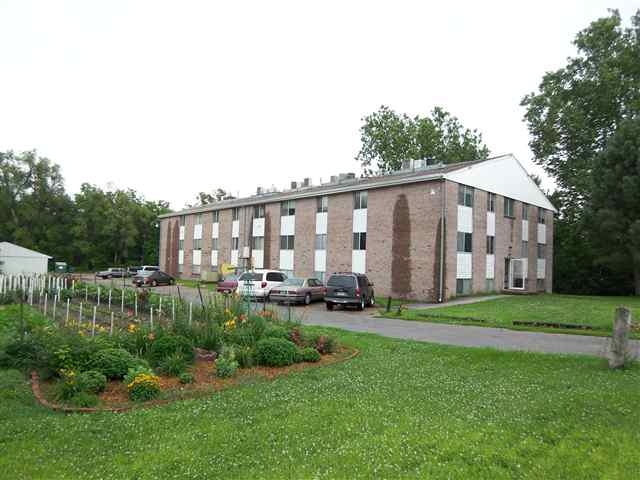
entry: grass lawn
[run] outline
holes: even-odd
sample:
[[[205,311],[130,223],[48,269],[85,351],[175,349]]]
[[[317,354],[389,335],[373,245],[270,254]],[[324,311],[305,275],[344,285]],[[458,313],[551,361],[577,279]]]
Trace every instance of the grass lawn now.
[[[636,314],[636,322],[640,317],[640,297],[582,296],[551,294],[526,296],[510,296],[471,304],[420,310],[403,310],[401,318],[409,320],[438,321],[449,323],[474,323],[490,326],[513,328],[513,320],[541,321],[574,324],[586,324],[592,326],[595,332],[607,333],[611,332],[615,308],[621,305],[631,308]],[[482,319],[482,323],[475,322],[471,319]],[[578,333],[587,333],[581,330],[570,330]],[[560,331],[557,329],[545,329],[545,331]],[[390,317],[397,318],[392,310]],[[562,330],[563,334],[570,331]]]
[[[200,283],[200,287],[203,291],[207,291],[211,292],[216,291],[217,282],[204,282],[196,280],[186,279],[177,279],[176,282],[178,285],[187,287],[196,288]]]
[[[604,360],[586,357],[569,357],[448,347],[334,330],[345,343],[359,348],[362,354],[347,363],[307,370],[271,381],[250,382],[203,399],[182,401],[166,406],[120,414],[67,415],[54,413],[36,404],[24,376],[15,370],[0,370],[0,469],[3,478],[55,479],[192,478],[491,478],[582,478],[634,478],[640,470],[640,366],[621,371],[607,371]]]

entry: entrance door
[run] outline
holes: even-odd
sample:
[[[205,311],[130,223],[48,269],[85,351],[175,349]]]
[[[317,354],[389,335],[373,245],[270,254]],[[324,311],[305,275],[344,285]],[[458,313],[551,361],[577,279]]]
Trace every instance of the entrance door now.
[[[525,268],[523,259],[511,259],[511,265],[509,271],[509,288],[514,289],[524,289],[525,285]]]

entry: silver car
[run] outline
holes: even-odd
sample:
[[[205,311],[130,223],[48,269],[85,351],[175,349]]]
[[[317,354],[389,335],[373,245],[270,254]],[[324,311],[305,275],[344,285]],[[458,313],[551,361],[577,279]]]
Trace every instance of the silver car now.
[[[324,298],[325,288],[323,283],[319,280],[313,277],[301,278],[292,277],[287,279],[280,285],[272,289],[270,295],[270,301],[280,303],[303,303],[308,306],[313,300],[321,300]]]

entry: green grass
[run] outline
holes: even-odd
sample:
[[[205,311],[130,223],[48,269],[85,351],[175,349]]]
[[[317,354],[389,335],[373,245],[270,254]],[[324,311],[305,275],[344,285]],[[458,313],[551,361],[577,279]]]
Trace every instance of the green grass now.
[[[611,332],[615,308],[621,305],[629,307],[640,317],[640,297],[575,296],[571,295],[544,294],[528,296],[511,296],[464,305],[457,305],[432,309],[410,310],[403,311],[401,318],[409,320],[436,321],[447,323],[467,323],[508,328],[513,328],[513,320],[539,321],[589,325],[594,329],[593,333],[607,334]],[[561,332],[589,333],[582,330],[565,330]],[[479,323],[471,319],[479,319],[485,322]],[[544,331],[558,331],[558,329],[548,329]],[[390,316],[395,317],[393,310]]]
[[[331,366],[311,369],[274,380],[250,382],[203,399],[180,401],[167,406],[119,414],[69,415],[53,413],[36,404],[24,376],[15,371],[0,370],[0,468],[3,478],[55,479],[247,478],[410,478],[491,479],[532,478],[559,479],[634,478],[640,470],[640,367],[636,365],[624,371],[608,371],[603,359],[467,349],[388,339],[372,335],[334,331],[346,343],[361,349],[361,354],[351,361]]]
[[[217,282],[204,282],[196,280],[186,279],[177,279],[176,282],[178,285],[193,288],[197,288],[199,283],[201,289],[207,291],[215,291],[217,286]]]

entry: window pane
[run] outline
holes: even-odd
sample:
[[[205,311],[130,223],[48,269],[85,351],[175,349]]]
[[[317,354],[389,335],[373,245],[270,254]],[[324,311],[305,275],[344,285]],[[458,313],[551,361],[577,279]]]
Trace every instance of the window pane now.
[[[212,241],[212,250],[218,250],[219,248],[219,239],[217,238],[213,238]]]
[[[522,207],[522,216],[523,220],[528,220],[528,215],[529,209],[527,204],[523,204]]]
[[[322,196],[324,197],[319,197],[317,200],[317,212],[321,213],[323,212],[327,212],[328,210],[328,197],[326,196]]]
[[[522,248],[521,257],[523,258],[527,258],[528,256],[528,241],[522,241]]]
[[[540,208],[538,208],[538,223],[543,224],[545,223],[545,213],[544,209]]]
[[[315,249],[318,250],[326,250],[326,246],[327,236],[326,234],[319,234],[321,235],[316,235],[315,242]]]
[[[212,213],[212,222],[214,223],[218,223],[219,221],[219,211],[215,211],[213,212]]]

